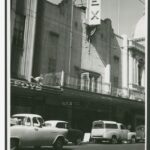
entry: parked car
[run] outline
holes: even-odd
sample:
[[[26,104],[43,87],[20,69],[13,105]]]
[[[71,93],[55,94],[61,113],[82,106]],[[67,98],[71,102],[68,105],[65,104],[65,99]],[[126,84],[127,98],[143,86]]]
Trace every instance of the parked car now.
[[[96,120],[98,121],[94,121],[92,126],[91,135],[91,140],[93,140],[95,142],[109,141],[114,144],[118,143],[119,142],[128,141],[132,143],[135,143],[136,139],[136,134],[135,132],[131,132],[128,130],[127,130],[123,124],[112,121]]]
[[[77,145],[78,144],[80,144],[83,139],[83,135],[84,135],[82,131],[77,129],[73,129],[71,128],[69,123],[67,121],[53,120],[48,120],[50,121],[45,121],[45,125],[52,128],[65,129],[67,130],[67,135],[66,137],[68,141],[73,143]]]
[[[33,114],[15,114],[17,115],[13,115],[11,119],[12,123],[12,125],[10,128],[11,132],[10,137],[11,146],[11,150],[16,150],[17,148],[28,147],[32,147],[49,146],[53,146],[55,150],[62,150],[64,144],[66,144],[66,138],[67,131],[63,129],[61,130],[60,128],[59,130],[56,128],[49,128],[46,126],[45,126],[43,118],[39,115]]]
[[[144,125],[140,125],[136,127],[136,141],[139,142],[145,142],[145,126]]]

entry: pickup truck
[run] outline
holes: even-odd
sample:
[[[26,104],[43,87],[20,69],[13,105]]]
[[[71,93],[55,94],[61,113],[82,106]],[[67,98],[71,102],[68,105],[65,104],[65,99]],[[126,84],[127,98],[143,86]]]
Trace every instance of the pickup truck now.
[[[96,120],[98,121],[94,121],[92,125],[91,136],[91,140],[95,142],[95,143],[105,141],[109,141],[113,144],[117,144],[118,142],[122,143],[120,142],[126,141],[131,143],[135,143],[136,139],[136,134],[135,132],[131,132],[125,128],[125,127],[122,123],[118,123],[114,121],[108,121],[100,120]]]
[[[65,137],[66,137],[67,131],[63,129],[52,128],[48,128],[45,124],[43,119],[40,115],[34,114],[15,114],[17,115],[13,115],[11,119],[10,134],[10,144],[11,150],[17,150],[18,148],[29,147],[34,147],[38,149],[39,148],[42,146],[53,146],[55,150],[62,150],[64,143],[65,145],[67,141]]]

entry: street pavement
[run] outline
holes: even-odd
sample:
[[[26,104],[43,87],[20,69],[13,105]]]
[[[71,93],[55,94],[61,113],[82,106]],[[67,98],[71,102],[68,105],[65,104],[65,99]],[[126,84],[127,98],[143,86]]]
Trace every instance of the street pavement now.
[[[63,150],[144,150],[145,148],[144,146],[146,145],[143,143],[137,143],[135,144],[83,144],[75,146],[75,145],[68,146],[64,146]],[[41,150],[53,150],[53,148],[51,147],[48,147],[44,148],[39,149]],[[24,150],[33,150],[31,149],[21,149]]]

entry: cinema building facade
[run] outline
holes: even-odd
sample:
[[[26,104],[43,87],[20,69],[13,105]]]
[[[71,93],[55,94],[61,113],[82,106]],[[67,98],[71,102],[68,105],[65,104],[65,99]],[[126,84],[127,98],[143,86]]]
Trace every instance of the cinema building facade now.
[[[96,26],[90,26],[85,23],[86,11],[86,5],[82,3],[74,3],[70,0],[63,0],[57,5],[55,1],[39,0],[22,0],[22,3],[18,0],[13,0],[11,4],[11,114],[20,113],[36,113],[42,115],[45,120],[57,119],[70,121],[73,127],[81,129],[85,132],[90,132],[92,121],[97,119],[112,120],[124,123],[126,125],[132,125],[133,129],[138,125],[144,124],[145,108],[145,47],[144,43],[145,39],[144,35],[140,35],[138,28],[142,28],[144,22],[143,17],[137,24],[133,39],[128,39],[127,35],[119,35],[115,34],[111,25],[111,20],[107,19],[101,20],[101,24]]]

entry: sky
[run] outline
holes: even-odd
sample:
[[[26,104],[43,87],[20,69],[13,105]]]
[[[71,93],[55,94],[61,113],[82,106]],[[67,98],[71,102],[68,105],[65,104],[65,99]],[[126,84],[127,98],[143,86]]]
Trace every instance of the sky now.
[[[102,0],[102,19],[109,18],[112,20],[112,26],[116,34],[117,33],[118,35],[118,30],[119,32],[119,35],[126,34],[129,36],[127,37],[132,37],[132,36],[134,32],[135,27],[139,19],[143,16],[144,10],[144,5],[138,0]],[[118,21],[119,23],[119,30],[118,29]],[[118,15],[118,11],[119,13],[119,18]],[[121,7],[118,7],[119,6]]]
[[[113,28],[115,33],[120,35],[125,34],[130,38],[133,35],[135,27],[138,21],[143,15],[144,9],[144,5],[138,0],[102,0],[102,15],[101,13],[102,19],[109,18],[111,19],[112,23],[112,28]],[[55,3],[58,3],[63,0],[48,0],[51,1],[55,1]]]

